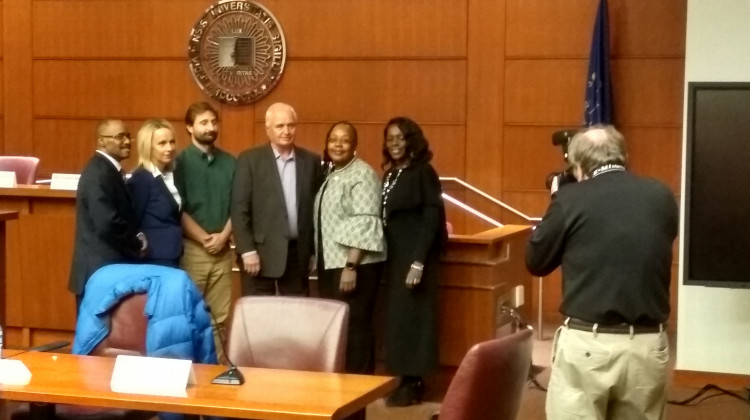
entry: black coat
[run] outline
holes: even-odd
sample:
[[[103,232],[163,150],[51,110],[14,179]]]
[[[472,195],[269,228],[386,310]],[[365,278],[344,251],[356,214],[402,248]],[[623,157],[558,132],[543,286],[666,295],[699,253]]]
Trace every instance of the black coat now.
[[[439,179],[431,165],[424,163],[408,167],[402,170],[397,179],[398,170],[392,171],[390,183],[396,182],[391,189],[385,189],[384,216],[384,231],[387,242],[387,258],[385,270],[387,289],[386,342],[386,367],[391,374],[424,376],[434,369],[438,362],[438,325],[437,300],[440,252],[447,238],[444,207]],[[416,261],[423,262],[424,268],[420,283],[413,290],[406,287],[405,280],[411,265]]]
[[[74,250],[69,281],[69,290],[79,296],[83,293],[86,281],[98,269],[107,264],[134,261],[140,258],[141,243],[137,236],[137,229],[130,196],[121,175],[110,161],[99,153],[95,153],[84,169],[79,180],[76,198],[76,222]]]

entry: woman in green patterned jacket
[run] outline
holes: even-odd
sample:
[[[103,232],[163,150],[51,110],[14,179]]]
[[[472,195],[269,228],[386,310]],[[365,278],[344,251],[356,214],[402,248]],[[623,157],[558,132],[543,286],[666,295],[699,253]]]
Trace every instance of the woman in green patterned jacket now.
[[[314,210],[319,293],[321,297],[341,300],[349,303],[350,313],[346,357],[346,372],[364,374],[374,372],[374,350],[373,315],[378,286],[381,278],[382,264],[386,257],[380,206],[381,199],[379,178],[373,168],[356,156],[357,134],[355,127],[349,122],[338,122],[331,127],[326,138],[326,145],[323,155],[328,174],[316,197]]]

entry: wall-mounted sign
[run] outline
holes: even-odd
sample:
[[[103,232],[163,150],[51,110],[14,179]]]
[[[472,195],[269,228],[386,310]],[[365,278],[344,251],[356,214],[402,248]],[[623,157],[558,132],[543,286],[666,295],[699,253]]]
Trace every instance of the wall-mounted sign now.
[[[224,103],[237,105],[254,103],[269,93],[280,80],[286,62],[286,44],[282,29],[278,21],[265,7],[254,1],[236,0],[221,0],[208,8],[192,29],[190,37],[188,51],[189,65],[195,80],[203,91],[211,97]]]

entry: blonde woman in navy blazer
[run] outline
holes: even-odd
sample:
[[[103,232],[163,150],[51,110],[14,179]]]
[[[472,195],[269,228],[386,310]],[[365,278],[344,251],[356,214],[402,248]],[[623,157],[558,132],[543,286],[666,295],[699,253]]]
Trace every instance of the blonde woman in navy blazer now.
[[[183,250],[181,219],[181,200],[174,183],[173,171],[176,152],[175,130],[168,121],[161,119],[152,119],[145,122],[137,134],[137,146],[139,154],[139,164],[132,174],[128,184],[139,229],[145,234],[149,245],[143,261],[149,263],[177,267]]]

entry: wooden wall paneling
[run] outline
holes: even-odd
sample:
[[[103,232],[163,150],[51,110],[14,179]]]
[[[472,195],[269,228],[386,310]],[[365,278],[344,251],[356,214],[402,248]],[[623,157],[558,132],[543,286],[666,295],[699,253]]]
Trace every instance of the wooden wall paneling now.
[[[4,16],[3,11],[4,9],[2,0],[0,0],[0,57],[2,57],[4,48],[3,47],[4,43],[3,32],[3,26]]]
[[[588,57],[594,21],[598,4],[598,0],[572,0],[551,2],[546,0],[507,0],[506,39],[506,57],[542,57],[555,58],[568,57],[583,58]]]
[[[3,53],[3,28],[2,30],[3,22],[3,10],[2,1],[0,1],[0,92],[4,92],[3,83],[4,68],[4,64],[2,59]],[[0,153],[4,153],[4,144],[3,137],[4,137],[3,118],[5,101],[0,98]]]
[[[96,139],[95,132],[99,119],[45,119],[39,118],[34,120],[34,155],[40,158],[37,178],[49,177],[53,172],[66,173],[79,173],[93,154],[96,147]],[[178,150],[182,150],[189,142],[189,136],[184,127],[183,119],[168,119],[175,127]],[[131,143],[131,154],[130,158],[122,162],[124,169],[129,172],[137,165],[138,155],[135,137]],[[143,123],[144,119],[125,119],[124,121],[133,136],[136,136],[137,132]]]
[[[4,128],[3,149],[6,154],[14,154],[27,155],[33,152],[32,133],[32,95],[30,94],[33,90],[32,71],[31,40],[32,23],[31,2],[27,0],[3,0],[2,4],[3,58],[3,112]]]
[[[482,0],[470,0],[468,4],[468,33],[466,89],[466,177],[465,181],[493,196],[499,198],[501,191],[501,179],[502,169],[504,106],[503,96],[506,88],[503,75],[505,68],[505,36],[506,8],[505,1],[489,2]],[[486,222],[476,222],[472,218],[467,220],[467,232],[480,231]],[[469,197],[467,204],[474,207],[486,202],[485,198]]]
[[[542,294],[542,307],[543,319],[547,321],[558,322],[562,317],[560,310],[560,306],[562,299],[562,279],[561,270],[558,268],[547,276],[543,277]],[[533,283],[538,283],[537,277]]]
[[[420,124],[434,154],[433,159],[431,163],[440,176],[463,178],[465,173],[465,127],[461,125],[437,124]],[[381,165],[383,161],[382,147],[383,143],[383,133],[386,121],[371,123],[356,123],[360,144],[358,148],[360,156],[372,166],[378,173],[382,175]],[[323,141],[326,132],[330,128],[330,124],[324,124],[324,129],[317,149],[322,153]]]
[[[242,151],[254,145],[257,140],[254,129],[255,121],[256,105],[244,106],[222,105],[219,110],[220,114],[220,130],[217,145],[236,156]],[[180,125],[184,128],[184,122]]]
[[[551,144],[551,133],[567,127],[533,127],[512,126],[506,127],[503,184],[504,190],[532,189],[545,189],[544,181],[549,173],[562,170],[565,166],[561,148]],[[680,127],[661,127],[621,126],[621,130],[625,136],[628,149],[630,167],[636,173],[657,178],[668,184],[675,191],[679,190],[681,164],[681,141],[682,131]]]
[[[0,92],[3,92],[4,79],[3,78],[4,74],[3,68],[4,70],[4,64],[5,64],[1,56],[0,57]],[[4,101],[0,101],[0,115],[1,117],[4,113],[4,105],[5,107]],[[1,48],[2,44],[0,44]]]
[[[431,163],[440,176],[449,177],[454,177],[465,180],[467,176],[467,167],[468,163],[466,157],[467,142],[466,139],[466,128],[463,124],[455,125],[421,124],[424,133],[430,144],[430,148],[434,154],[433,159]],[[382,156],[382,125],[379,129],[381,150],[380,156]]]
[[[586,74],[588,64],[586,59],[515,60],[506,61],[505,84],[505,122],[509,124],[546,125],[581,125],[583,120],[583,106],[585,90]]]
[[[295,107],[300,121],[336,121],[345,116],[353,121],[386,121],[395,115],[407,115],[421,123],[464,123],[466,115],[466,62],[461,60],[297,60],[289,61],[280,84],[267,96],[255,105],[264,110],[274,102],[287,102]],[[256,113],[256,121],[263,121],[264,113]]]
[[[67,215],[59,212],[61,205],[57,206],[57,212],[52,215],[36,215],[36,208],[34,217],[23,215],[20,221],[20,231],[21,249],[34,249],[33,253],[26,252],[21,255],[22,265],[25,269],[22,274],[24,295],[34,299],[24,299],[23,311],[25,326],[66,330],[75,330],[76,311],[75,311],[75,296],[67,290],[72,255],[69,253],[73,242],[75,221],[74,210],[74,202],[68,199],[63,201],[71,208]],[[46,293],[34,292],[43,289],[52,290]],[[40,258],[44,258],[44,263],[40,264]]]
[[[638,127],[624,126],[620,128],[625,137],[628,150],[628,160],[630,169],[637,174],[656,178],[667,184],[675,193],[679,193],[680,189],[681,169],[682,131],[681,127]]]
[[[33,53],[35,58],[127,58],[142,57],[161,58],[170,57],[185,58],[187,54],[188,37],[194,24],[213,1],[205,0],[154,0],[144,1],[122,0],[24,0],[33,5]]]
[[[565,169],[566,163],[561,147],[552,144],[552,134],[557,131],[570,128],[577,129],[577,127],[569,126],[505,126],[503,161],[503,171],[502,175],[503,189],[546,189],[545,182],[548,175]]]
[[[440,176],[453,176],[462,178],[465,171],[463,155],[465,149],[464,140],[464,129],[461,125],[443,124],[421,124],[422,127],[434,153],[433,164]],[[359,140],[358,155],[375,169],[381,176],[383,129],[386,122],[358,122],[353,119],[348,119],[357,127]],[[326,134],[332,124],[339,120],[328,122],[304,122],[304,115],[297,110],[298,116],[301,122],[297,124],[296,139],[296,144],[314,151],[322,156]],[[264,123],[255,122],[255,146],[267,142]],[[245,148],[253,146],[248,144]]]
[[[315,1],[268,1],[262,2],[279,21],[287,39],[290,57],[429,57],[464,56],[466,47],[466,1],[441,0],[437,1],[404,2],[399,0],[380,0],[373,2],[342,2],[335,0]],[[204,0],[152,0],[147,3],[128,0],[86,0],[46,1],[36,0],[34,4],[34,53],[36,57],[184,57],[187,49],[187,38],[193,25],[212,2]],[[397,28],[396,15],[409,24],[403,28]]]
[[[610,0],[609,7],[611,53],[614,57],[684,57],[685,51],[687,12],[687,1],[660,1],[656,2],[647,0]],[[658,28],[658,30],[649,30],[649,28]],[[595,11],[596,4],[591,8]]]
[[[684,91],[684,58],[635,58],[611,60],[615,120],[618,125],[665,125],[677,127],[682,126]]]
[[[193,81],[185,60],[37,60],[34,64],[33,81],[34,117],[53,117],[98,118],[111,115],[122,118],[141,119],[157,116],[182,121],[187,106],[194,101],[206,98]]]
[[[551,2],[543,0],[507,0],[507,57],[588,57],[594,21],[598,5],[597,0],[573,0],[562,2]],[[610,41],[612,57],[684,56],[687,6],[686,1],[656,2],[644,0],[609,0]],[[649,30],[645,28],[660,28],[657,30]]]
[[[295,138],[295,144],[299,146],[313,151],[318,154],[322,153],[325,135],[331,123],[309,122],[304,121],[302,114],[297,110],[299,120],[296,127]],[[254,124],[255,130],[255,143],[246,145],[245,149],[258,145],[264,144],[269,141],[265,130],[265,123],[256,121]],[[373,165],[377,162],[366,159],[369,164]],[[362,145],[366,150],[370,145]]]
[[[466,211],[460,208],[456,205],[448,201],[444,201],[444,205],[446,213],[446,222],[450,224],[453,230],[452,234],[468,234],[466,227],[466,220],[468,217]],[[464,203],[466,199],[466,190],[454,183],[448,182],[442,182],[442,190],[444,194],[447,194],[456,199]]]
[[[4,153],[4,100],[0,99],[0,153]],[[3,84],[4,62],[0,57],[0,92],[4,92]],[[2,10],[1,1],[0,3],[0,10]],[[2,48],[2,44],[0,44],[0,52]],[[2,32],[0,29],[0,35]],[[2,22],[1,17],[0,22]]]
[[[285,33],[290,56],[296,58],[313,57],[463,57],[466,53],[466,26],[467,0],[440,0],[424,1],[381,0],[361,1],[323,0],[312,2],[305,0],[266,0],[262,3],[277,17]]]
[[[513,190],[507,189],[503,191],[502,200],[512,206],[533,217],[542,217],[546,211],[550,201],[550,195],[549,191],[543,189],[535,190]]]

